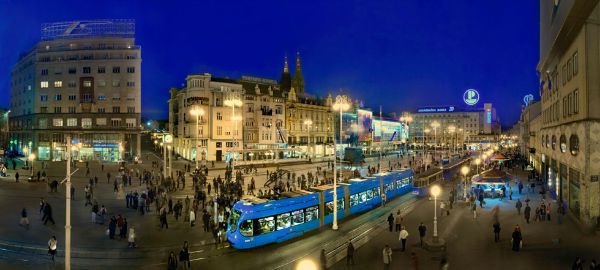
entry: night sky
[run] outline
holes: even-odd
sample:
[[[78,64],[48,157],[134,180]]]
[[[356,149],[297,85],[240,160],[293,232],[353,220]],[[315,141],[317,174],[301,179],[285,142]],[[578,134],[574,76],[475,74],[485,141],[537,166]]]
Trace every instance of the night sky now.
[[[523,96],[530,93],[538,97],[538,80],[535,69],[539,56],[539,1],[438,1],[418,0],[374,1],[168,1],[93,1],[46,1],[0,0],[0,107],[8,107],[10,72],[20,53],[29,49],[39,40],[41,23],[67,20],[118,18],[136,19],[136,43],[142,46],[142,116],[149,118],[167,118],[168,88],[182,85],[187,74],[209,72],[215,76],[237,78],[244,74],[280,80],[284,54],[293,58],[296,51],[300,51],[307,92],[321,96],[342,89],[374,109],[381,104],[386,112],[401,112],[429,105],[463,105],[462,94],[468,87],[479,90],[482,102],[493,102],[505,128],[518,120]]]

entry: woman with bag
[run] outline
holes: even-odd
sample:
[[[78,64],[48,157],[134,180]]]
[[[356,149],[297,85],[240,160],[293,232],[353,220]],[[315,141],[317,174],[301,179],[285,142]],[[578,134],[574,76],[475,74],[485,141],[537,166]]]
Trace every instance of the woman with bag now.
[[[55,236],[52,236],[48,242],[48,254],[52,256],[52,261],[54,261],[54,258],[56,254],[57,248],[57,240]]]

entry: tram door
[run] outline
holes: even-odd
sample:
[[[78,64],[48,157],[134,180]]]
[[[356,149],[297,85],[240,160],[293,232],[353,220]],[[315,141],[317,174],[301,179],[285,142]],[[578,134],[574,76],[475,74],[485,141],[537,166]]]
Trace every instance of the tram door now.
[[[319,215],[320,227],[324,226],[325,205],[324,200],[325,195],[325,191],[322,191],[322,190],[318,192],[319,204]]]

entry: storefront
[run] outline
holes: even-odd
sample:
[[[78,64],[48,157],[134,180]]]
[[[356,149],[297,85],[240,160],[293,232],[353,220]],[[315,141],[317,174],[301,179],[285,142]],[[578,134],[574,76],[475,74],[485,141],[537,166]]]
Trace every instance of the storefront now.
[[[569,173],[569,183],[568,198],[569,208],[574,216],[578,219],[580,218],[580,175],[579,171],[570,168]]]

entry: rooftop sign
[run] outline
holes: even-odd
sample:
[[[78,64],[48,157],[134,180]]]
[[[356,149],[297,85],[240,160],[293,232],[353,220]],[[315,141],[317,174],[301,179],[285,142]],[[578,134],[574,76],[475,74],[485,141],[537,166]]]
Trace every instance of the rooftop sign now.
[[[455,112],[455,107],[453,106],[448,106],[446,107],[426,107],[417,109],[417,113],[432,113],[451,112]]]

